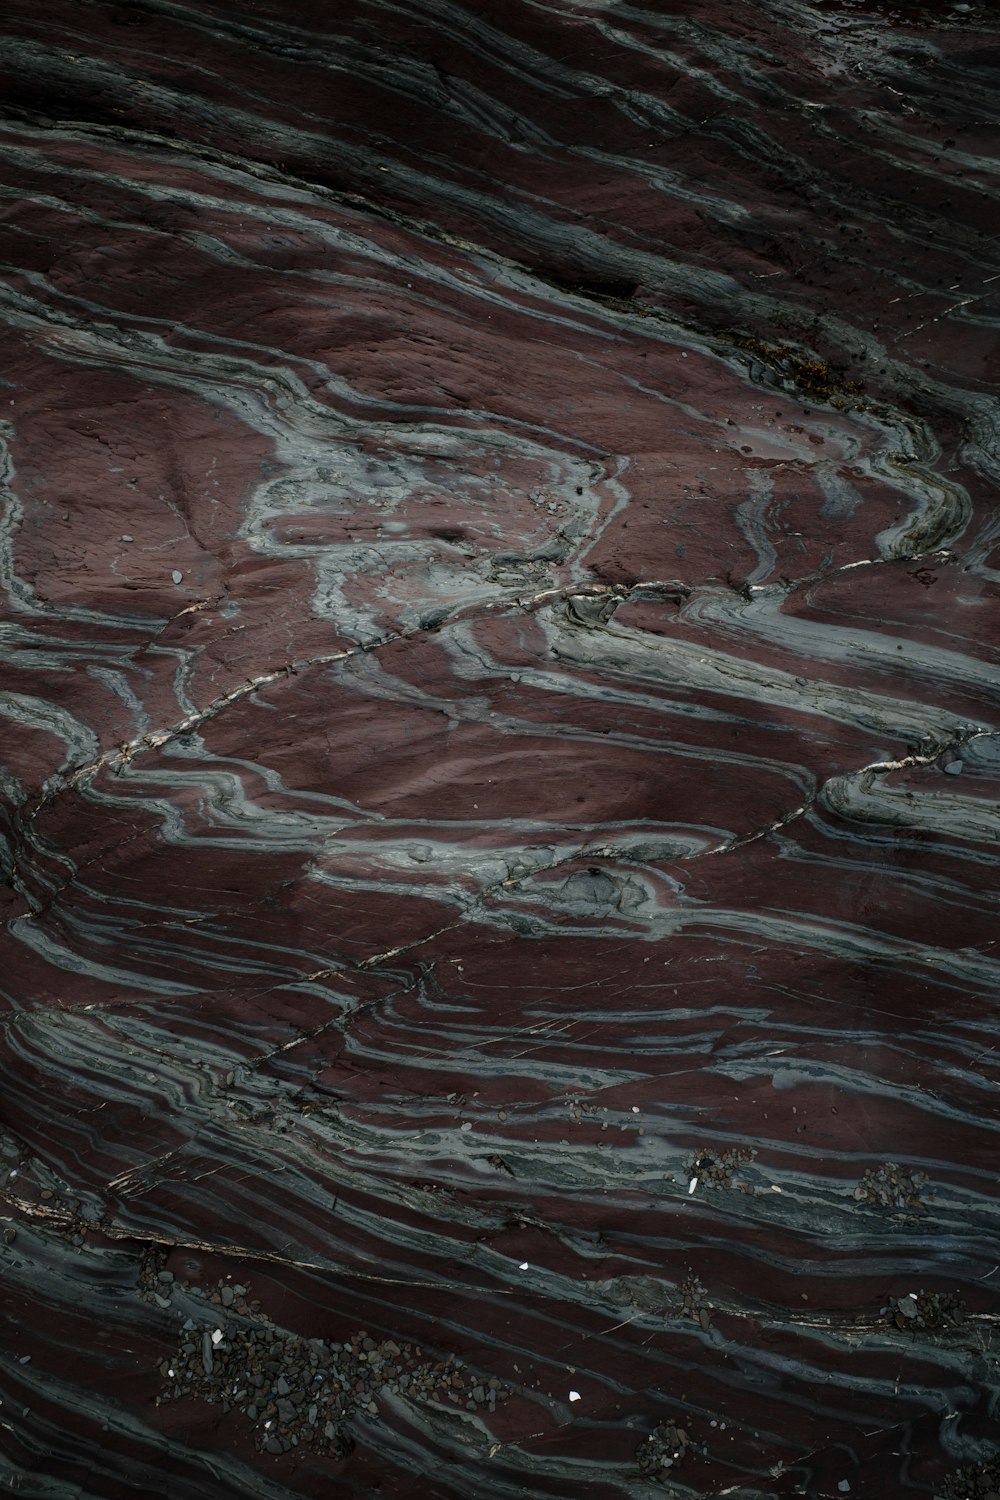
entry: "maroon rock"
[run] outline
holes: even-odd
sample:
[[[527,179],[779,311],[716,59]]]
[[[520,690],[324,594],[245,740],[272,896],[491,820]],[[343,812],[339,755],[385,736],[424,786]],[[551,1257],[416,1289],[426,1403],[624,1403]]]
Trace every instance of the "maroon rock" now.
[[[15,1490],[116,1497],[570,1495],[602,1500],[679,1487],[706,1494],[946,1494],[991,1475],[995,1300],[998,691],[995,169],[999,40],[988,8],[831,3],[479,8],[72,4],[10,5],[2,23],[4,545],[2,1067],[3,1461]]]

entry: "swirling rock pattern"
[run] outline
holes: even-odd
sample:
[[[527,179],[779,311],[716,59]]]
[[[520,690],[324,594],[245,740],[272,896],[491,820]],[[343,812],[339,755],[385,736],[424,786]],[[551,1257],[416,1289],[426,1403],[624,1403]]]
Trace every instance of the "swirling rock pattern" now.
[[[0,20],[4,852],[0,1451],[6,1492],[47,1497],[591,1497],[957,1494],[995,1472],[999,1239],[996,1155],[1000,726],[997,150],[1000,20],[987,5],[588,0],[354,0],[337,7],[292,0],[11,0]]]

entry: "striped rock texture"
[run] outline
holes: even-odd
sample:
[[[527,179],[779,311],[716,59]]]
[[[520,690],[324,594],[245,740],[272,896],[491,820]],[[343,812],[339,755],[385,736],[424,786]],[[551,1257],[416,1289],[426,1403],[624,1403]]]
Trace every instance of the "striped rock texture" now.
[[[56,1500],[294,1500],[298,1498],[654,1500],[658,1496],[983,1496],[1000,1487],[997,1361],[1000,765],[999,12],[991,4],[631,0],[9,0],[0,19],[0,325],[3,929],[0,956],[0,1482],[7,1493]]]

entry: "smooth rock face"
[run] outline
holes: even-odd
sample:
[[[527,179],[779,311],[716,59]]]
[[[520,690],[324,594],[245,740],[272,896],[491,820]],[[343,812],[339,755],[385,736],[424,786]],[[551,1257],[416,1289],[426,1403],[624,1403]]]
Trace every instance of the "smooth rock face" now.
[[[723,0],[369,3],[10,0],[0,21],[3,834],[0,1467],[5,1491],[48,1498],[541,1497],[985,1495],[998,1486],[997,884],[1000,772],[998,202],[1000,19],[994,6]]]

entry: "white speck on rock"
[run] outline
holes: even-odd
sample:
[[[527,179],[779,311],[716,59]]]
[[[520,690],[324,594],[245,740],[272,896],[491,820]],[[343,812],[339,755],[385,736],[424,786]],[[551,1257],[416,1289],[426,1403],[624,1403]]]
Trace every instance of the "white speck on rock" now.
[[[173,570],[172,575],[172,580],[175,585],[178,585],[182,582],[183,576],[182,572],[178,570]]]
[[[690,1181],[688,1191],[689,1195],[693,1194],[698,1184],[698,1177],[693,1177]]]

